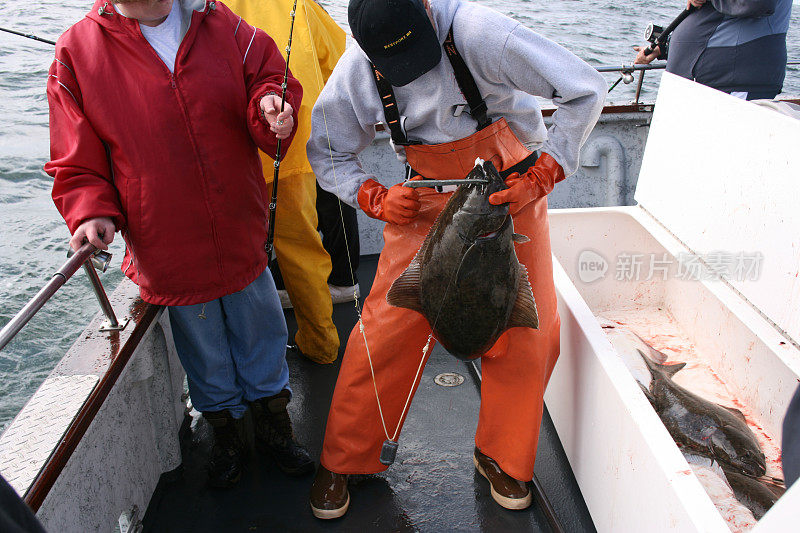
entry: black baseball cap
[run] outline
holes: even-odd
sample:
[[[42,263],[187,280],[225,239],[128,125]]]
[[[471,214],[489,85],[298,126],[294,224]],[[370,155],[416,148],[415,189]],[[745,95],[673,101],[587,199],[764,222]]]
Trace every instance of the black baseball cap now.
[[[435,31],[421,0],[350,0],[348,8],[348,20],[354,38],[381,74],[394,86],[403,86],[413,81],[436,66],[441,60],[441,46]]]

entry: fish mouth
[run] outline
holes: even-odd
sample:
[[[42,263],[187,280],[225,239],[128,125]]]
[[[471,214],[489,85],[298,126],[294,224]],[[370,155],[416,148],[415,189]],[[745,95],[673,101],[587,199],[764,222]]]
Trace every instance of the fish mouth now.
[[[476,237],[476,240],[485,240],[492,239],[496,238],[503,229],[505,229],[509,219],[507,214],[503,219],[499,226],[495,229],[491,231],[482,234]]]
[[[719,460],[731,466],[729,467],[736,470],[741,474],[753,477],[758,477],[763,476],[766,472],[766,466],[765,459],[749,452],[748,452],[746,456],[737,458],[739,460]]]
[[[766,472],[766,467],[765,462],[762,462],[757,459],[745,458],[740,466],[740,468],[744,473],[749,475],[758,477],[764,475]]]

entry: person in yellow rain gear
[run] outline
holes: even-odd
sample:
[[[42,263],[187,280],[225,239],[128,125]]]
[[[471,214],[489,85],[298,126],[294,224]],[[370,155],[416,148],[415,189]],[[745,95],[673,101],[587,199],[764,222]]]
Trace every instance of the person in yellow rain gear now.
[[[298,350],[312,361],[323,364],[332,363],[337,358],[339,345],[338,334],[332,320],[332,303],[327,281],[331,271],[331,259],[323,247],[317,228],[318,222],[316,207],[316,179],[306,156],[305,146],[310,134],[311,110],[326,81],[345,48],[345,33],[320,5],[312,0],[297,0],[289,69],[304,88],[304,99],[298,114],[298,127],[295,140],[281,161],[275,231],[275,250],[279,267],[298,323],[298,330],[294,341]],[[290,14],[294,0],[226,0],[225,5],[250,24],[265,31],[273,38],[285,57],[291,23]],[[274,154],[261,153],[264,175],[269,187],[274,178]]]

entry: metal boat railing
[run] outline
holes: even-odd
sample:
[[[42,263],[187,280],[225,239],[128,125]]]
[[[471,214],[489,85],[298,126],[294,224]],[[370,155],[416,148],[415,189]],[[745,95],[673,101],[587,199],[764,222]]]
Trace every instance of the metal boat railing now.
[[[0,331],[0,351],[4,348],[22,329],[44,305],[73,275],[82,265],[87,274],[102,311],[106,317],[107,321],[99,330],[104,331],[118,331],[124,329],[127,324],[127,320],[122,323],[118,321],[97,273],[96,268],[104,272],[107,268],[111,258],[111,254],[97,249],[93,244],[86,243],[76,252],[69,254],[69,260],[55,273],[51,279]]]
[[[649,70],[662,70],[666,68],[666,63],[657,63],[653,64],[638,64],[615,66],[599,66],[594,68],[599,72],[620,72],[620,76],[611,86],[608,91],[609,94],[621,81],[626,85],[634,81],[633,72],[638,70],[639,74],[633,105],[638,106],[645,74]]]
[[[96,271],[105,272],[110,262],[112,254],[98,249],[90,243],[86,243],[76,252],[70,251],[68,261],[54,274],[50,280],[0,331],[0,351],[12,340],[47,302],[82,266],[87,274],[106,320],[98,327],[98,332],[109,332],[108,344],[91,344],[93,335],[87,336],[83,341],[85,345],[106,350],[110,363],[54,447],[38,472],[24,493],[23,499],[34,512],[38,510],[58,478],[128,363],[145,333],[156,318],[160,307],[147,304],[139,299],[133,300],[129,308],[122,313],[125,318],[120,323]],[[122,331],[132,320],[134,326],[128,331]]]
[[[633,73],[638,70],[639,74],[637,83],[637,87],[633,103],[634,106],[638,106],[645,74],[648,70],[662,70],[666,68],[666,63],[660,61],[659,63],[622,65],[618,66],[595,66],[594,68],[599,72],[620,72],[620,76],[611,86],[608,91],[609,94],[621,81],[625,84],[631,84],[634,80]],[[787,61],[786,65],[800,65],[800,61]]]

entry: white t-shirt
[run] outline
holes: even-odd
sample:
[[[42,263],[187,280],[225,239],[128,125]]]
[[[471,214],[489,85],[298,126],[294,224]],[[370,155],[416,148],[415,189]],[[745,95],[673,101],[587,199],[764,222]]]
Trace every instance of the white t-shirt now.
[[[172,8],[168,16],[162,23],[157,26],[153,27],[140,24],[140,28],[144,36],[171,72],[174,72],[175,61],[177,53],[182,37],[181,32],[182,12],[179,0],[173,0]]]

